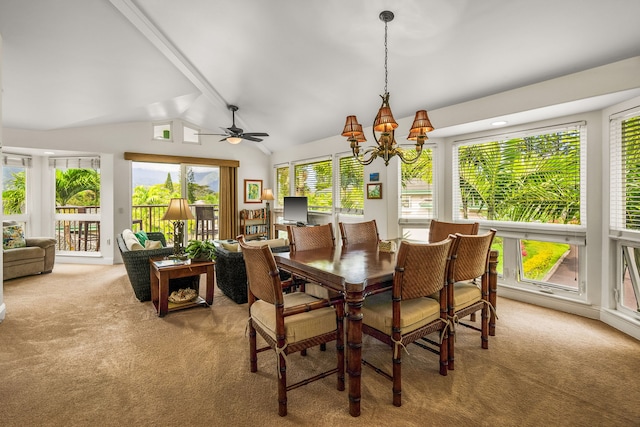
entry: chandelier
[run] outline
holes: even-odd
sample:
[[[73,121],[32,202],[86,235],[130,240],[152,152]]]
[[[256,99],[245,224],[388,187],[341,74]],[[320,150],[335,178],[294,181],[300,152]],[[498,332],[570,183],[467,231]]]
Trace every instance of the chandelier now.
[[[360,152],[360,144],[366,141],[361,124],[359,124],[355,115],[347,116],[345,126],[341,136],[346,136],[352,150],[353,155],[360,164],[367,165],[378,157],[383,158],[386,167],[393,156],[397,156],[403,162],[409,164],[415,163],[422,153],[422,147],[427,137],[426,133],[434,129],[430,122],[426,110],[417,111],[407,139],[415,142],[416,156],[407,156],[406,151],[399,147],[395,139],[395,130],[398,126],[393,116],[389,103],[389,94],[387,90],[388,77],[387,64],[387,24],[394,19],[394,14],[389,11],[382,11],[378,17],[385,23],[385,34],[384,38],[385,56],[384,62],[385,78],[384,95],[380,95],[382,99],[382,104],[375,118],[373,125],[373,137],[378,145]]]

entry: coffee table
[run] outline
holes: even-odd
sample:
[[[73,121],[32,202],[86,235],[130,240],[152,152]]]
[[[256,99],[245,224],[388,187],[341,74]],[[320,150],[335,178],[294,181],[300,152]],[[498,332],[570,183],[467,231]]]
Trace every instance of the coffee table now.
[[[192,261],[187,264],[175,265],[163,267],[159,267],[153,262],[163,260],[163,258],[150,258],[151,299],[159,317],[162,317],[171,311],[180,310],[197,306],[209,306],[213,304],[213,298],[215,282],[214,265],[215,267],[215,261]],[[194,276],[198,276],[202,274],[206,274],[206,290],[205,299],[199,296],[192,301],[181,303],[172,303],[168,301],[169,293],[169,283],[170,279]]]

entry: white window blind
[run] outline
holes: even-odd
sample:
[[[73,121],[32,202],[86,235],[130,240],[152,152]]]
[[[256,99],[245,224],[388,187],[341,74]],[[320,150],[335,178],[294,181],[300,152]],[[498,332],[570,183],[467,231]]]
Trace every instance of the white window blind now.
[[[2,157],[3,165],[8,166],[20,167],[29,168],[32,166],[32,157],[23,155],[8,153],[4,153]]]
[[[356,160],[352,155],[339,158],[339,166],[340,170],[339,179],[340,205],[337,210],[341,213],[353,215],[364,215],[364,166]]]
[[[572,225],[586,225],[585,150],[581,148],[586,145],[586,123],[581,122],[554,127],[533,129],[528,131],[505,135],[479,141],[458,143],[454,147],[453,173],[454,181],[454,219],[462,219]]]
[[[308,207],[310,211],[331,212],[333,205],[333,186],[332,163],[331,159],[306,162],[294,165],[295,192],[294,196],[307,196],[308,200]]]
[[[49,158],[49,166],[53,167],[57,169],[91,169],[98,170],[100,167],[100,157],[57,157],[55,158]]]
[[[611,206],[610,223],[612,230],[640,230],[640,106],[632,109],[610,116],[610,143],[611,151],[610,155],[611,175],[610,179],[611,191]]]

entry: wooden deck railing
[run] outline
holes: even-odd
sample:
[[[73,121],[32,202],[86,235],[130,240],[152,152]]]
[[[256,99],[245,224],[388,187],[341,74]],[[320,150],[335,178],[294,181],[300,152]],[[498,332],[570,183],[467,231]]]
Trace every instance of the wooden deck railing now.
[[[55,235],[58,251],[85,252],[100,252],[100,221],[74,220],[56,220],[55,227]],[[164,234],[168,245],[173,245],[173,222],[162,220],[168,206],[164,205],[148,205],[132,206],[132,219],[131,230],[136,231],[142,230],[147,231],[160,232]],[[95,206],[78,207],[74,206],[56,207],[56,214],[93,214],[100,213],[100,208]],[[196,239],[196,233],[197,221],[187,221],[185,229],[188,241]],[[202,205],[214,207],[215,218],[213,226],[214,234],[213,238],[218,238],[218,205]],[[195,217],[195,205],[191,207]]]

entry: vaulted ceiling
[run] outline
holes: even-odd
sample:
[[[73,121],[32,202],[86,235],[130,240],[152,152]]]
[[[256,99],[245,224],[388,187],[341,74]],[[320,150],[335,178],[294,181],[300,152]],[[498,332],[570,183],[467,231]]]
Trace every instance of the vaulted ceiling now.
[[[269,132],[261,147],[265,153],[339,134],[347,114],[357,114],[364,126],[374,119],[384,88],[384,23],[377,17],[382,10],[392,10],[396,18],[388,24],[388,86],[395,118],[410,117],[417,109],[435,109],[640,55],[639,0],[405,0],[401,1],[359,0],[0,0],[0,33],[3,39],[3,123],[4,127],[43,130],[136,121],[184,120],[208,132],[232,125],[227,103],[239,106],[235,124],[249,132]]]

